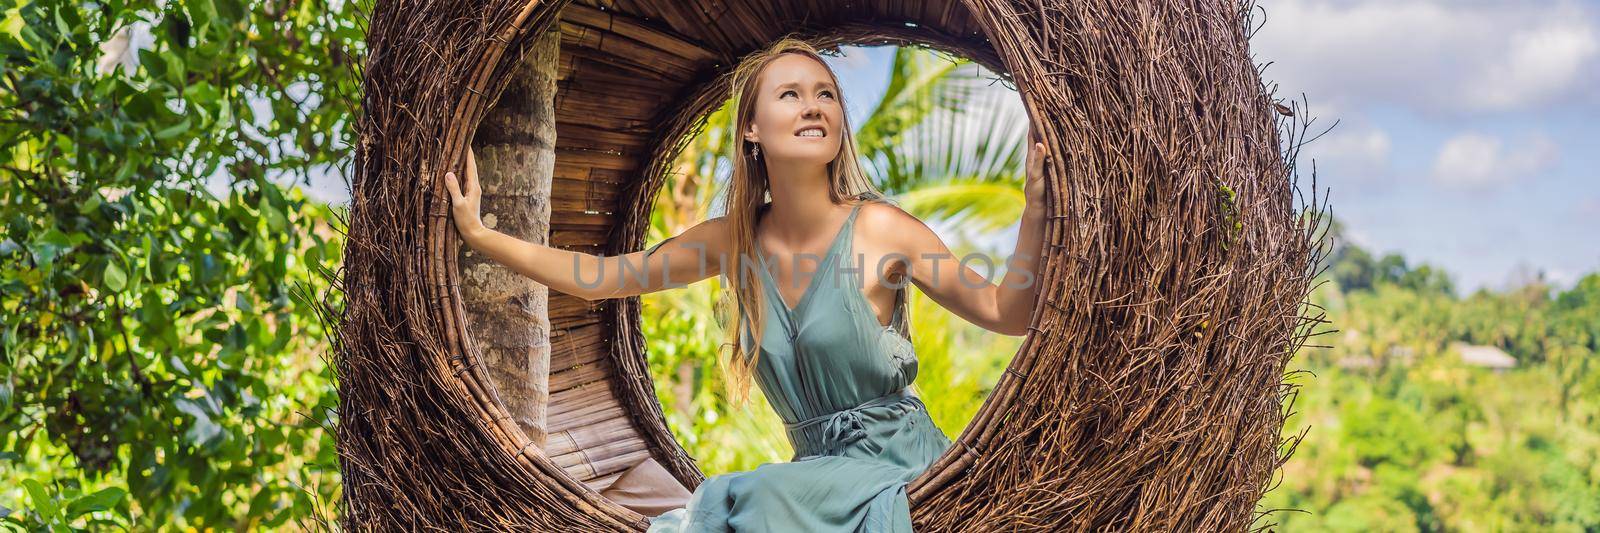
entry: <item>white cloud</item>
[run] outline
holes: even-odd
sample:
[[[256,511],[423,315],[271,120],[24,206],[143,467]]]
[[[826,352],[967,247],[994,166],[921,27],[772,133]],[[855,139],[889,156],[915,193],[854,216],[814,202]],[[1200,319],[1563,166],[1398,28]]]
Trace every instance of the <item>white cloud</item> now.
[[[1366,126],[1340,131],[1339,127],[1307,145],[1307,149],[1313,152],[1314,157],[1333,159],[1367,169],[1379,169],[1387,167],[1392,149],[1392,142],[1386,131],[1374,127]]]
[[[1511,35],[1511,45],[1507,57],[1497,58],[1502,62],[1491,67],[1476,84],[1471,85],[1465,97],[1468,104],[1491,109],[1515,108],[1524,103],[1542,101],[1561,94],[1578,82],[1583,68],[1594,59],[1600,48],[1595,29],[1587,20],[1554,23]]]
[[[1323,100],[1339,107],[1354,104],[1398,104],[1435,112],[1460,113],[1464,112],[1526,110],[1586,91],[1600,68],[1600,23],[1592,6],[1570,0],[1503,0],[1472,2],[1443,2],[1432,0],[1262,0],[1264,25],[1251,42],[1259,61],[1275,61],[1264,73],[1292,95],[1305,91],[1311,101]]]
[[[1500,138],[1476,132],[1467,132],[1451,138],[1444,142],[1434,162],[1432,177],[1437,183],[1465,188],[1481,188],[1530,178],[1553,167],[1559,158],[1559,150],[1555,142],[1542,135],[1530,137],[1508,150]]]
[[[1555,286],[1565,289],[1569,289],[1575,285],[1578,278],[1578,274],[1572,271],[1562,268],[1552,268],[1545,272],[1546,278]]]
[[[1338,195],[1351,194],[1357,197],[1385,193],[1393,184],[1393,180],[1385,179],[1394,175],[1391,160],[1395,145],[1389,133],[1358,116],[1355,120],[1340,121],[1331,131],[1322,134],[1323,128],[1312,128],[1307,137],[1313,137],[1298,154],[1297,161],[1302,177],[1306,177],[1314,165],[1319,184],[1333,187]]]
[[[1354,227],[1346,226],[1343,231],[1343,237],[1351,244],[1370,250],[1378,248],[1377,242],[1367,232]]]

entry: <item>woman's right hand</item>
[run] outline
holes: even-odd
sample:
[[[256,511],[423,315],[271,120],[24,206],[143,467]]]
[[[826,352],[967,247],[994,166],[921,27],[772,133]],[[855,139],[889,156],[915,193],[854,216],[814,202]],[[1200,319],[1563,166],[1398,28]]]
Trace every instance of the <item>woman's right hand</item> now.
[[[459,184],[455,172],[447,172],[445,176],[446,187],[451,196],[452,216],[456,227],[464,239],[473,236],[484,228],[480,215],[480,208],[482,192],[479,183],[474,152],[468,147],[465,168],[465,177],[464,184]]]

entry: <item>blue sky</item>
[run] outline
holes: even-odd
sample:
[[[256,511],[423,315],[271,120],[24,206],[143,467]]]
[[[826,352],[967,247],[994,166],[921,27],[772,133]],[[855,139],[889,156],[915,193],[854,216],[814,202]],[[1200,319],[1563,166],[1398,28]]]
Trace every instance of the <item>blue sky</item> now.
[[[1320,127],[1340,122],[1330,133],[1306,147],[1305,155],[1316,160],[1319,185],[1331,188],[1334,213],[1348,226],[1352,240],[1374,251],[1399,251],[1411,260],[1439,264],[1452,273],[1461,289],[1496,288],[1537,271],[1564,287],[1583,274],[1600,270],[1600,238],[1592,234],[1600,217],[1600,100],[1600,2],[1563,0],[1475,1],[1264,0],[1265,25],[1251,42],[1258,62],[1272,61],[1263,74],[1280,85],[1278,94],[1298,99],[1303,92]]]
[[[1425,262],[1446,268],[1463,293],[1482,287],[1494,289],[1541,274],[1563,288],[1600,264],[1600,170],[1600,1],[1259,0],[1252,50],[1269,84],[1276,83],[1279,98],[1308,101],[1313,133],[1334,128],[1304,148],[1301,159],[1304,187],[1309,188],[1309,170],[1315,160],[1318,188],[1331,191],[1332,207],[1353,241],[1377,253],[1400,252],[1413,264]],[[847,49],[844,57],[830,59],[840,77],[852,120],[869,111],[886,84],[891,48]]]

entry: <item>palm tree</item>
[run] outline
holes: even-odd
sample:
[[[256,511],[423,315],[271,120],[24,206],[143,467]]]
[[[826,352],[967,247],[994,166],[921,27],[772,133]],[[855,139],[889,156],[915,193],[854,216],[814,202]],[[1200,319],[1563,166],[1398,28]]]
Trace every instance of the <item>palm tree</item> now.
[[[1026,119],[1015,91],[995,84],[996,76],[971,61],[916,48],[897,49],[890,82],[881,102],[858,130],[859,148],[870,172],[883,191],[894,196],[907,211],[925,220],[951,223],[988,233],[1009,226],[1019,218],[1023,204],[1022,185],[1024,180]]]

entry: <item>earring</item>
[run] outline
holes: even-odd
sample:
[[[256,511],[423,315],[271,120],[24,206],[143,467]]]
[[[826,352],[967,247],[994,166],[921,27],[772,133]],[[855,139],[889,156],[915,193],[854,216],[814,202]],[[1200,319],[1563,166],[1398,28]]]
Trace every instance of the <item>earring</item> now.
[[[759,159],[760,153],[760,144],[753,144],[751,150],[751,154],[752,158]]]

